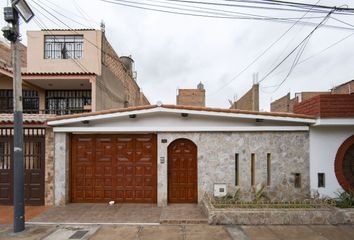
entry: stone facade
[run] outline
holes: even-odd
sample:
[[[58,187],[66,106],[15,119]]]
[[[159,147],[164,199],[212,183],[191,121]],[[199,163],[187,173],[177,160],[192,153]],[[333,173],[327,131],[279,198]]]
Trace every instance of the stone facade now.
[[[165,163],[158,162],[158,204],[162,206],[167,204],[167,191],[168,187],[167,174],[167,165],[168,163],[167,148],[170,143],[176,139],[181,138],[186,138],[194,142],[198,148],[198,201],[200,202],[205,192],[213,194],[213,187],[215,183],[225,183],[227,186],[227,192],[234,193],[237,189],[241,189],[244,199],[249,199],[251,190],[251,153],[255,153],[255,185],[260,184],[265,184],[267,179],[267,153],[271,153],[271,184],[268,188],[269,195],[273,198],[287,199],[302,198],[310,194],[309,166],[309,137],[307,132],[235,132],[215,133],[200,132],[196,133],[158,133],[158,159],[163,158],[167,160]],[[239,153],[239,186],[235,186],[235,154]],[[294,173],[301,173],[301,186],[298,188],[294,188]],[[166,139],[168,143],[161,143],[161,139]]]
[[[251,89],[238,100],[234,102],[232,106],[231,105],[231,109],[237,109],[255,111],[259,111],[259,84],[254,84]]]
[[[69,200],[69,177],[70,173],[69,164],[69,153],[70,155],[69,148],[70,150],[69,143],[69,138],[68,134],[64,133],[56,133],[54,139],[54,157],[55,155],[54,166],[55,171],[54,178],[54,202],[56,206],[61,206],[66,204]]]
[[[46,128],[45,145],[45,197],[45,205],[49,205],[50,206],[54,204],[54,134],[52,128]]]

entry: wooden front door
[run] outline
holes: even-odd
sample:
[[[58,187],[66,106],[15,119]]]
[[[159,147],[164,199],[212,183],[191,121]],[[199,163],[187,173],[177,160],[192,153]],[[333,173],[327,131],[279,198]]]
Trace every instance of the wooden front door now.
[[[157,168],[156,145],[156,135],[148,134],[140,135],[74,135],[72,139],[71,190],[71,197],[72,202],[107,202],[113,200],[118,202],[139,203],[156,203],[157,197],[157,179],[156,172]]]
[[[197,193],[198,189],[197,182],[197,146],[191,141],[187,139],[177,139],[171,143],[168,147],[168,203],[197,203],[198,199],[198,195]]]

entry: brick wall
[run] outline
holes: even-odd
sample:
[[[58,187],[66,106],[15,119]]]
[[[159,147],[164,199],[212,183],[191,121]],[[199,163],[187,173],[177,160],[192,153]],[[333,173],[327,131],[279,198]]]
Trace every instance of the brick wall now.
[[[259,86],[258,84],[254,84],[251,89],[238,100],[234,102],[232,106],[230,107],[233,109],[237,109],[255,111],[259,111]]]
[[[120,81],[122,82],[124,89],[124,96],[122,96],[125,102],[124,107],[133,106],[146,105],[146,98],[142,102],[140,95],[140,88],[119,59],[119,57],[110,44],[107,40],[103,34],[102,45],[103,52],[102,55],[102,64],[108,68],[116,77]]]
[[[338,86],[332,89],[332,93],[337,94],[350,94],[354,93],[354,80],[351,81],[346,83]]]
[[[330,94],[330,92],[303,92],[299,93],[301,94],[301,101],[304,101],[316,96],[323,94]]]
[[[304,101],[300,103],[294,105],[294,113],[313,115],[317,117],[326,118],[337,118],[354,117],[354,95],[334,94],[326,94],[324,95],[320,95]]]
[[[328,94],[331,92],[303,92],[299,93],[296,93],[294,98],[290,99],[290,93],[289,93],[281,98],[272,102],[271,105],[271,112],[294,112],[294,105],[296,104],[300,101],[305,101],[321,94]]]
[[[4,42],[0,42],[0,64],[7,67],[11,67],[12,66],[11,53],[11,49],[10,45]],[[20,43],[19,46],[20,51],[21,55],[21,65],[22,67],[26,67],[27,65],[27,47]]]
[[[203,89],[178,89],[178,94],[176,98],[177,105],[192,106],[198,106],[205,107],[205,90]]]

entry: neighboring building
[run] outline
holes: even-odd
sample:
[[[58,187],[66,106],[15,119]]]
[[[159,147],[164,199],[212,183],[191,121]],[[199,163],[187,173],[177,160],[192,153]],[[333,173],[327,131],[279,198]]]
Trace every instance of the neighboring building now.
[[[271,112],[294,112],[294,106],[295,104],[300,103],[316,96],[326,94],[353,94],[354,92],[354,80],[352,80],[334,87],[329,91],[307,92],[305,92],[295,93],[295,97],[293,98],[290,97],[290,93],[276,100],[271,103]]]
[[[354,95],[342,94],[328,94],[317,96],[302,102],[294,106],[294,112],[300,114],[305,114],[317,117],[316,123],[310,127],[310,169],[311,189],[317,191],[323,196],[335,197],[338,191],[347,190],[354,190],[354,99]]]
[[[233,109],[247,110],[254,111],[259,111],[259,84],[253,84],[252,88],[244,95],[238,100],[234,102],[230,108]]]
[[[354,80],[352,80],[347,82],[334,87],[334,88],[331,89],[331,92],[334,94],[353,94],[354,92]]]
[[[319,95],[322,94],[330,94],[330,92],[302,92],[298,93],[295,93],[295,97],[293,98],[290,97],[290,93],[276,100],[271,103],[271,112],[293,112],[293,110],[294,104],[299,103],[306,100]]]
[[[46,30],[38,31],[28,31],[27,35],[28,41],[27,49],[22,45],[22,67],[23,93],[25,170],[26,175],[25,190],[25,198],[26,204],[35,205],[52,204],[45,201],[50,197],[52,187],[49,183],[53,177],[53,170],[48,174],[53,162],[53,131],[46,124],[46,119],[55,115],[62,115],[87,112],[91,112],[128,107],[132,106],[149,105],[149,102],[136,83],[136,74],[133,67],[134,61],[129,57],[119,57],[106,39],[104,31],[89,29],[65,30]],[[13,122],[12,118],[13,106],[13,88],[10,46],[5,43],[0,43],[0,175],[0,204],[12,204],[13,192],[12,193],[13,163],[12,152]]]
[[[204,85],[200,82],[197,87],[197,89],[178,89],[178,94],[176,98],[177,105],[192,106],[196,106],[205,107],[206,102],[205,99],[205,92]]]
[[[254,112],[230,109],[219,109],[170,105],[153,106],[136,107],[105,112],[86,113],[69,116],[60,116],[49,120],[48,125],[54,128],[54,166],[51,171],[55,171],[54,179],[50,183],[55,193],[47,202],[53,201],[57,205],[63,205],[69,202],[106,202],[110,201],[134,203],[157,203],[160,207],[170,203],[199,203],[206,193],[214,194],[214,187],[220,186],[220,193],[233,193],[240,188],[244,199],[249,199],[253,186],[264,184],[272,198],[283,199],[299,199],[308,197],[310,193],[308,125],[315,123],[315,119],[304,115]],[[71,178],[69,185],[69,174]]]
[[[7,67],[11,68],[12,64],[11,55],[11,49],[10,44],[9,44],[6,42],[0,40],[0,66],[3,67]],[[21,54],[21,66],[24,68],[26,68],[27,64],[27,48],[23,44],[19,43],[19,50]]]

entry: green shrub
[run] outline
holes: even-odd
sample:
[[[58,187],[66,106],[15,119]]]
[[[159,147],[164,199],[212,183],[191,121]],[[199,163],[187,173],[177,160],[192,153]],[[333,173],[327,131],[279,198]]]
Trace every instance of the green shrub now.
[[[354,208],[354,192],[352,191],[347,192],[343,191],[344,192],[337,192],[336,195],[337,195],[336,202],[336,206],[340,208]]]

